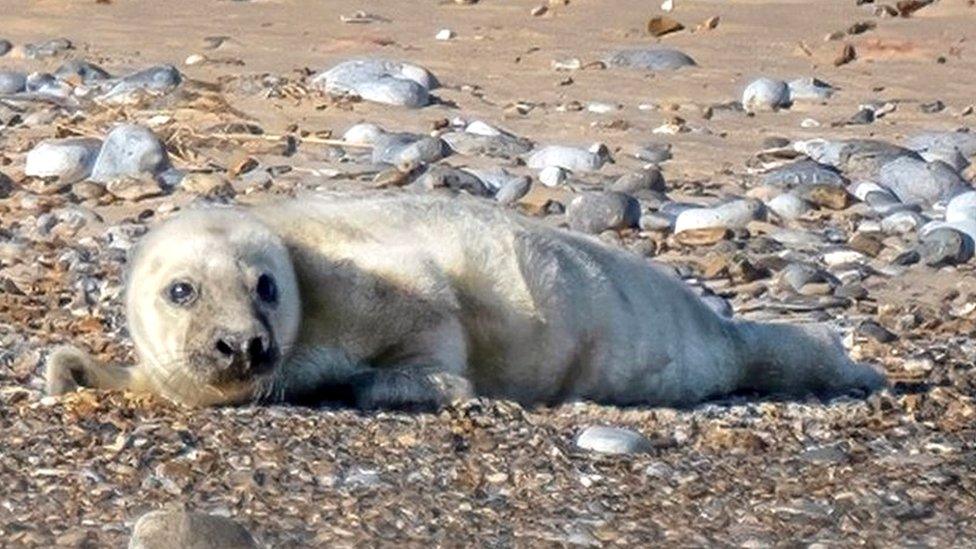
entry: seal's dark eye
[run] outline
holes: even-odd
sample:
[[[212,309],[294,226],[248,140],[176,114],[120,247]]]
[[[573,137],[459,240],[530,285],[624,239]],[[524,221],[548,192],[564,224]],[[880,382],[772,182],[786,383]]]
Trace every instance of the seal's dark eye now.
[[[181,281],[177,281],[170,285],[167,292],[169,300],[173,303],[179,305],[187,305],[195,299],[196,291],[191,283]]]
[[[263,274],[258,278],[256,291],[259,298],[266,303],[274,303],[277,301],[278,293],[276,284],[273,277],[267,274]]]

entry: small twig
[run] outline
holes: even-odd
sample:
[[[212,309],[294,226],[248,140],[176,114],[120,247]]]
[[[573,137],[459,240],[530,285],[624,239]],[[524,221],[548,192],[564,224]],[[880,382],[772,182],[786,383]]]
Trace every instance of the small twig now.
[[[266,134],[228,133],[213,133],[208,136],[210,137],[229,140],[250,140],[281,141],[289,137],[284,135]],[[369,149],[373,148],[373,145],[347,142],[340,139],[336,139],[322,138],[311,136],[302,137],[298,136],[293,137],[300,142],[316,144],[340,146],[340,147]]]

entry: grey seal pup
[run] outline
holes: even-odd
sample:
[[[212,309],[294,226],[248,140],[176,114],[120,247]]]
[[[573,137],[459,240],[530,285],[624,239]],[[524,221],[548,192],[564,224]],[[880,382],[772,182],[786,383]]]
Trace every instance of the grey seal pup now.
[[[474,199],[400,194],[366,197],[310,197],[249,207],[217,207],[183,211],[153,229],[138,245],[127,277],[126,302],[127,322],[139,361],[133,366],[99,364],[74,347],[63,347],[50,354],[47,371],[49,393],[58,394],[82,386],[148,391],[191,406],[263,402],[308,403],[335,401],[366,409],[431,409],[461,398],[486,395],[535,405],[585,400],[606,404],[684,406],[739,390],[795,395],[877,389],[886,383],[882,372],[850,360],[835,334],[825,327],[730,320],[717,315],[680,281],[641,257],[607,246],[593,238],[555,228]]]

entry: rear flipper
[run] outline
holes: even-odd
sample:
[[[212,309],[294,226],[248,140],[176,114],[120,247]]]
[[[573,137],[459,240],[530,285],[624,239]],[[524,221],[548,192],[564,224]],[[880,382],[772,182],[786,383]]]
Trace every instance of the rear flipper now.
[[[887,382],[884,374],[871,366],[854,362],[848,356],[838,336],[828,327],[821,325],[794,325],[743,321],[737,323],[743,343],[740,357],[746,365],[740,389],[755,390],[765,393],[800,396],[812,393],[820,395],[838,394],[854,390],[861,390],[869,393],[886,386]]]
[[[47,358],[45,368],[45,385],[46,393],[50,395],[58,395],[75,391],[80,388],[85,387],[99,389],[132,389],[134,377],[131,368],[115,365],[102,364],[96,361],[89,355],[83,351],[73,346],[62,346],[54,349]]]

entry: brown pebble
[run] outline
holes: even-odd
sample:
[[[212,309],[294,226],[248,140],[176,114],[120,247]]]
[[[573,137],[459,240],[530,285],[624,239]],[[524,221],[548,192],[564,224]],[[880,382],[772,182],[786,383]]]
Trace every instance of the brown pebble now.
[[[691,246],[701,246],[714,244],[725,239],[729,236],[729,229],[722,227],[708,228],[686,230],[679,233],[674,236],[675,241],[682,245]]]
[[[851,62],[856,59],[857,54],[855,48],[850,44],[845,44],[840,53],[838,57],[834,60],[833,64],[836,66],[841,66]]]
[[[676,20],[666,16],[657,16],[651,18],[646,25],[647,32],[653,36],[658,37],[683,30],[685,26]]]

